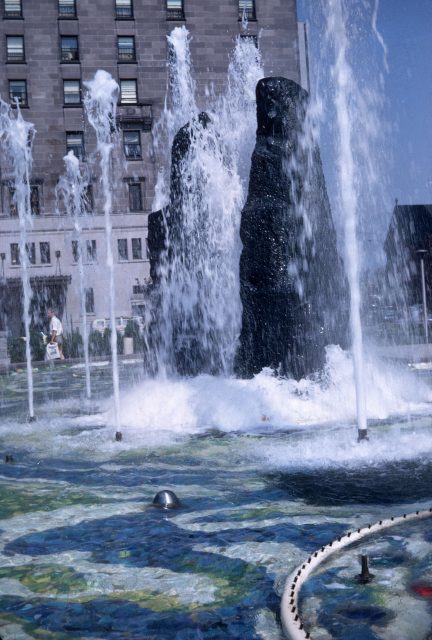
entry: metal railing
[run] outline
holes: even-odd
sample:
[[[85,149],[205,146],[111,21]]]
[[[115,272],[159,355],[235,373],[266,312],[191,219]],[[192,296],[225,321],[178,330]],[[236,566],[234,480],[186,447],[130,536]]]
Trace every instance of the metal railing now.
[[[69,17],[75,18],[76,16],[76,9],[75,5],[59,5],[59,16],[62,17],[66,17],[71,18]]]
[[[24,91],[21,92],[15,91],[11,92],[10,93],[10,101],[13,106],[17,105],[16,104],[17,99],[18,101],[19,106],[27,106],[27,93]]]
[[[133,18],[133,14],[132,7],[124,7],[116,6],[116,17],[119,18],[125,19],[129,18]]]
[[[135,50],[132,46],[131,48],[122,48],[118,50],[118,60],[123,62],[125,61],[134,62],[136,59]]]
[[[167,8],[167,17],[168,19],[179,20],[184,20],[184,13],[183,9],[171,8]]]
[[[10,62],[20,62],[24,61],[24,51],[22,50],[20,51],[7,51],[7,61]]]
[[[74,48],[62,47],[61,50],[61,61],[64,62],[68,62],[79,61],[79,53],[78,48]]]

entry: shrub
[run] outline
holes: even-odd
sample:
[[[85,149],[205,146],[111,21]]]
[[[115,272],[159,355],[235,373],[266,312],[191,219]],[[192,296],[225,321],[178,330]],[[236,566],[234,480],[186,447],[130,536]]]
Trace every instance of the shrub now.
[[[70,334],[65,334],[63,337],[63,352],[66,358],[80,358],[84,356],[83,340],[81,335],[78,329],[74,329]]]
[[[94,356],[111,356],[111,331],[108,327],[103,334],[98,331],[91,331],[89,338],[89,353]],[[117,331],[117,354],[123,354],[123,343],[121,334]]]
[[[8,338],[8,352],[11,362],[14,363],[25,362],[26,358],[26,341],[21,337]],[[40,361],[45,359],[45,346],[40,332],[31,329],[30,334],[30,345],[32,361]]]

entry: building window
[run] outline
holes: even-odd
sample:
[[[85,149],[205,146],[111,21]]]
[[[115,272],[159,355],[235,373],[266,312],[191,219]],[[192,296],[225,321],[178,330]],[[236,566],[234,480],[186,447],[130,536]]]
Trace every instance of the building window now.
[[[61,47],[61,62],[75,62],[79,61],[79,57],[78,36],[62,36],[60,41]]]
[[[19,265],[20,263],[20,254],[19,247],[18,243],[11,243],[10,245],[11,261],[11,265]]]
[[[85,157],[84,140],[82,132],[66,132],[66,153],[73,152],[76,157],[83,161]]]
[[[4,0],[4,18],[22,18],[22,5],[21,0]]]
[[[166,0],[167,14],[168,19],[180,20],[184,20],[184,11],[183,0]]]
[[[126,159],[141,159],[141,149],[140,134],[139,130],[133,130],[131,131],[124,131],[124,151]]]
[[[26,251],[28,260],[31,265],[35,265],[36,263],[36,255],[35,244],[36,243],[32,242],[26,244]]]
[[[79,249],[79,245],[78,241],[74,240],[72,242],[72,250],[73,262],[76,263],[78,262],[79,258],[80,251]]]
[[[129,208],[131,212],[138,212],[143,210],[142,197],[142,193],[141,182],[135,183],[129,183],[128,187],[129,189]]]
[[[134,78],[133,80],[120,80],[120,100],[121,104],[137,104],[138,100],[137,95],[137,82]]]
[[[30,200],[31,214],[34,215],[40,215],[40,200],[39,187],[36,185],[34,185],[30,187]]]
[[[58,3],[59,18],[76,18],[76,4],[75,0],[59,0]]]
[[[127,261],[128,259],[128,246],[127,239],[118,239],[117,243],[118,245],[118,257],[120,261]]]
[[[87,240],[86,243],[86,262],[92,264],[97,262],[96,240]]]
[[[258,48],[258,38],[256,35],[252,35],[246,34],[248,35],[240,35],[240,39],[244,42],[248,42],[252,44],[257,48]]]
[[[64,105],[81,105],[81,93],[80,80],[63,80],[64,98]]]
[[[17,102],[20,107],[24,107],[28,106],[27,95],[27,84],[26,80],[9,80],[9,96],[11,105],[16,106]]]
[[[17,205],[16,200],[15,194],[16,192],[14,187],[9,186],[9,213],[11,217],[17,217],[18,215]]]
[[[85,189],[83,200],[83,204],[85,213],[92,213],[93,211],[94,206],[93,193],[93,186],[90,184],[88,184]]]
[[[135,38],[132,36],[119,36],[117,40],[118,54],[118,62],[133,62],[136,60],[135,45]]]
[[[39,246],[40,248],[40,254],[41,264],[51,264],[50,247],[50,243],[48,242],[40,242]]]
[[[142,260],[142,242],[141,238],[132,238],[132,259],[135,260]]]
[[[255,0],[239,0],[239,20],[243,20],[245,18],[248,20],[256,21]]]
[[[7,58],[7,62],[25,62],[24,43],[24,36],[6,36]]]
[[[86,313],[94,313],[95,306],[94,303],[94,292],[93,288],[88,288],[86,289],[85,290],[85,307]]]
[[[133,18],[133,7],[132,0],[115,0],[116,18],[121,19],[129,19]]]

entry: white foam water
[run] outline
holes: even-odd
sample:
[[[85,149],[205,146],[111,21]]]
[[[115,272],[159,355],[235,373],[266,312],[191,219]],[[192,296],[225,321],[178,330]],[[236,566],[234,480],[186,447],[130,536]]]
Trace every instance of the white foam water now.
[[[97,150],[100,156],[101,182],[104,199],[104,211],[106,246],[106,261],[109,278],[109,304],[111,331],[111,354],[115,410],[114,417],[114,426],[119,429],[120,399],[118,365],[115,299],[114,263],[112,245],[112,223],[111,219],[112,207],[112,185],[113,177],[111,173],[111,162],[113,147],[113,135],[116,125],[116,109],[119,92],[119,86],[109,73],[103,70],[98,70],[92,80],[83,83],[88,90],[85,96],[84,103],[88,119],[96,134],[97,144]]]
[[[84,249],[82,235],[82,224],[81,220],[86,212],[86,195],[88,182],[81,173],[79,159],[74,155],[73,151],[70,151],[64,158],[65,166],[65,174],[61,176],[56,187],[56,196],[57,200],[62,199],[66,212],[72,218],[74,228],[77,246],[77,260],[79,276],[79,285],[81,316],[81,326],[84,354],[84,360],[86,377],[86,396],[88,400],[91,396],[91,385],[89,351],[89,336],[87,324],[86,299],[86,273],[83,256]]]
[[[305,379],[298,381],[275,377],[270,370],[265,370],[250,380],[244,380],[205,375],[192,378],[174,378],[163,380],[147,380],[125,395],[122,410],[122,421],[134,433],[163,430],[187,434],[213,429],[224,431],[248,431],[260,428],[268,430],[319,425],[351,425],[356,421],[354,372],[351,355],[336,346],[329,346],[327,350],[327,363],[320,379]],[[392,416],[431,411],[432,390],[409,372],[402,371],[370,359],[366,363],[369,419],[383,420]]]
[[[167,260],[162,259],[159,272],[160,280],[157,310],[159,338],[155,356],[158,372],[176,372],[175,352],[184,349],[183,343],[197,345],[185,349],[191,354],[199,353],[207,372],[229,374],[232,368],[241,315],[238,269],[240,250],[239,228],[241,211],[247,192],[247,178],[253,141],[249,133],[256,126],[255,85],[263,73],[259,52],[251,41],[238,39],[228,67],[226,91],[218,97],[208,95],[203,106],[210,117],[205,126],[197,117],[200,110],[198,93],[193,78],[189,44],[189,33],[185,27],[176,27],[168,37],[170,50],[169,73],[170,82],[167,101],[161,120],[155,128],[155,152],[161,162],[153,208],[158,209],[168,204],[170,159],[167,153],[179,128],[188,124],[189,149],[178,164],[178,171],[184,186],[177,208],[171,215],[182,217],[181,231],[172,250],[168,234]]]
[[[30,308],[32,293],[30,282],[29,268],[30,264],[27,241],[27,233],[32,227],[32,219],[30,199],[30,179],[32,167],[32,144],[36,132],[33,124],[24,120],[17,101],[15,114],[10,106],[0,99],[0,143],[9,169],[11,181],[14,190],[13,201],[16,207],[19,220],[20,238],[19,250],[23,295],[23,318],[26,346],[26,361],[29,417],[34,419],[33,377],[31,360],[30,331]]]

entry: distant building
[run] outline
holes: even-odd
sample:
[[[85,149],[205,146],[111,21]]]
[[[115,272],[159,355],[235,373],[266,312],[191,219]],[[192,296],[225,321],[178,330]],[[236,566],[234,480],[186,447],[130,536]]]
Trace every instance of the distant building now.
[[[390,287],[399,288],[404,287],[405,302],[409,305],[422,304],[422,289],[420,267],[421,259],[424,263],[427,300],[432,304],[432,205],[400,205],[396,202],[384,246],[387,259],[387,275]]]
[[[0,96],[13,103],[18,99],[24,118],[35,124],[34,162],[31,180],[31,204],[34,223],[28,239],[31,284],[34,294],[32,306],[34,320],[44,323],[47,305],[56,306],[67,330],[80,323],[76,245],[72,222],[56,205],[54,193],[59,176],[64,171],[63,158],[69,149],[85,164],[95,149],[95,137],[83,114],[83,84],[101,68],[111,73],[121,86],[117,120],[121,131],[120,145],[115,154],[116,179],[113,196],[113,251],[115,258],[116,300],[117,315],[129,317],[141,314],[149,268],[146,248],[147,218],[153,201],[156,169],[152,132],[163,107],[167,84],[167,34],[176,26],[186,25],[192,37],[191,48],[198,91],[203,96],[205,85],[211,84],[217,89],[225,83],[229,52],[233,49],[235,38],[242,30],[242,17],[248,17],[248,33],[257,39],[267,75],[282,75],[300,82],[299,45],[295,0],[71,0],[0,0],[2,5],[0,61]],[[14,188],[9,169],[2,160],[0,182],[0,274],[6,285],[2,287],[8,332],[22,334],[21,280],[17,210],[14,203]],[[90,320],[108,317],[105,234],[99,178],[91,174],[88,189],[88,211],[84,231],[87,284],[86,305]],[[305,43],[302,39],[301,47],[303,83],[306,71]]]

